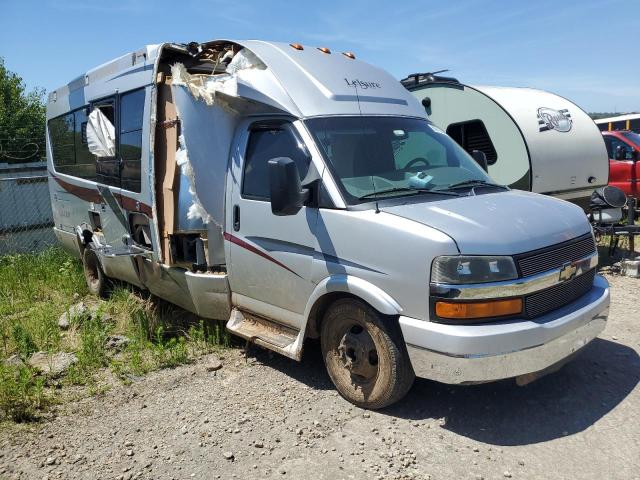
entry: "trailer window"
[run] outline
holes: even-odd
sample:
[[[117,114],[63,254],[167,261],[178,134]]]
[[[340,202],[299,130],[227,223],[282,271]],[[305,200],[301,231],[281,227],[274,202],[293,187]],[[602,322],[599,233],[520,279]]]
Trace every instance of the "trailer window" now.
[[[289,157],[296,163],[301,179],[305,177],[309,168],[310,159],[304,147],[298,140],[290,129],[283,126],[274,128],[253,130],[250,135],[245,158],[244,175],[242,186],[242,193],[243,197],[260,200],[270,200],[270,190],[268,166],[268,160],[279,157]]]
[[[488,165],[492,165],[496,163],[497,159],[497,153],[485,126],[481,120],[478,119],[469,121],[450,124],[447,128],[446,133],[450,136],[471,155],[473,150],[478,150],[483,152],[486,156]]]
[[[145,90],[138,90],[129,93],[123,94],[120,100],[120,156],[122,160],[121,185],[123,189],[135,192],[140,192],[141,182],[142,133],[145,93]]]

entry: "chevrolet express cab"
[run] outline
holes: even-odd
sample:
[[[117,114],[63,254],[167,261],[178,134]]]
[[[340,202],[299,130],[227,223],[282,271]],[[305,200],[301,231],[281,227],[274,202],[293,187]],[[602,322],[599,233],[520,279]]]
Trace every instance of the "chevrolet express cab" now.
[[[356,59],[355,54],[302,45],[254,41],[218,40],[204,43],[151,45],[92,69],[49,95],[47,109],[47,156],[56,234],[63,247],[81,259],[90,290],[104,295],[109,277],[124,280],[206,318],[224,320],[232,333],[299,361],[307,338],[319,339],[327,370],[341,396],[363,408],[380,408],[402,399],[417,376],[454,384],[484,382],[515,377],[523,383],[562,364],[604,330],[610,295],[607,281],[596,273],[597,253],[590,225],[581,209],[564,201],[528,192],[514,191],[493,181],[475,159],[428,119],[418,100],[385,71]]]

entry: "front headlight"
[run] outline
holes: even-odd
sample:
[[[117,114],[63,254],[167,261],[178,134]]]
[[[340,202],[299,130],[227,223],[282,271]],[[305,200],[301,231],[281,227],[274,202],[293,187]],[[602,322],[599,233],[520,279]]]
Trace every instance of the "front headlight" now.
[[[483,283],[510,280],[518,278],[517,270],[512,257],[506,256],[463,256],[441,256],[434,259],[432,267],[431,280],[432,283],[448,284],[468,284]]]

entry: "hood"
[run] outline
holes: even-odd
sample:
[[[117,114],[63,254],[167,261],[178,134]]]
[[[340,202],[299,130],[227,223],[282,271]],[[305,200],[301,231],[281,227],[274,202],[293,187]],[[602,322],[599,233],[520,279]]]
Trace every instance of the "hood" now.
[[[442,201],[400,205],[380,208],[385,212],[415,221],[442,231],[454,239],[461,253],[483,255],[509,255],[521,253],[545,247],[575,238],[591,231],[590,226],[582,209],[568,202],[542,195],[516,190],[512,191],[448,199]]]

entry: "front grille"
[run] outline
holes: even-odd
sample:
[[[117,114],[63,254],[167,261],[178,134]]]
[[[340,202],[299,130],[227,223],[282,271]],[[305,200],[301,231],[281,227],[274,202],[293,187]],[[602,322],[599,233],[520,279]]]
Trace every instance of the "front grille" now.
[[[593,285],[595,276],[596,269],[595,268],[569,281],[530,295],[524,298],[524,305],[525,315],[529,318],[534,318],[559,308],[578,299],[580,297],[589,292]]]
[[[560,268],[566,263],[575,261],[586,257],[592,254],[597,250],[591,233],[573,240],[540,250],[516,256],[521,275],[525,277],[550,270]]]

